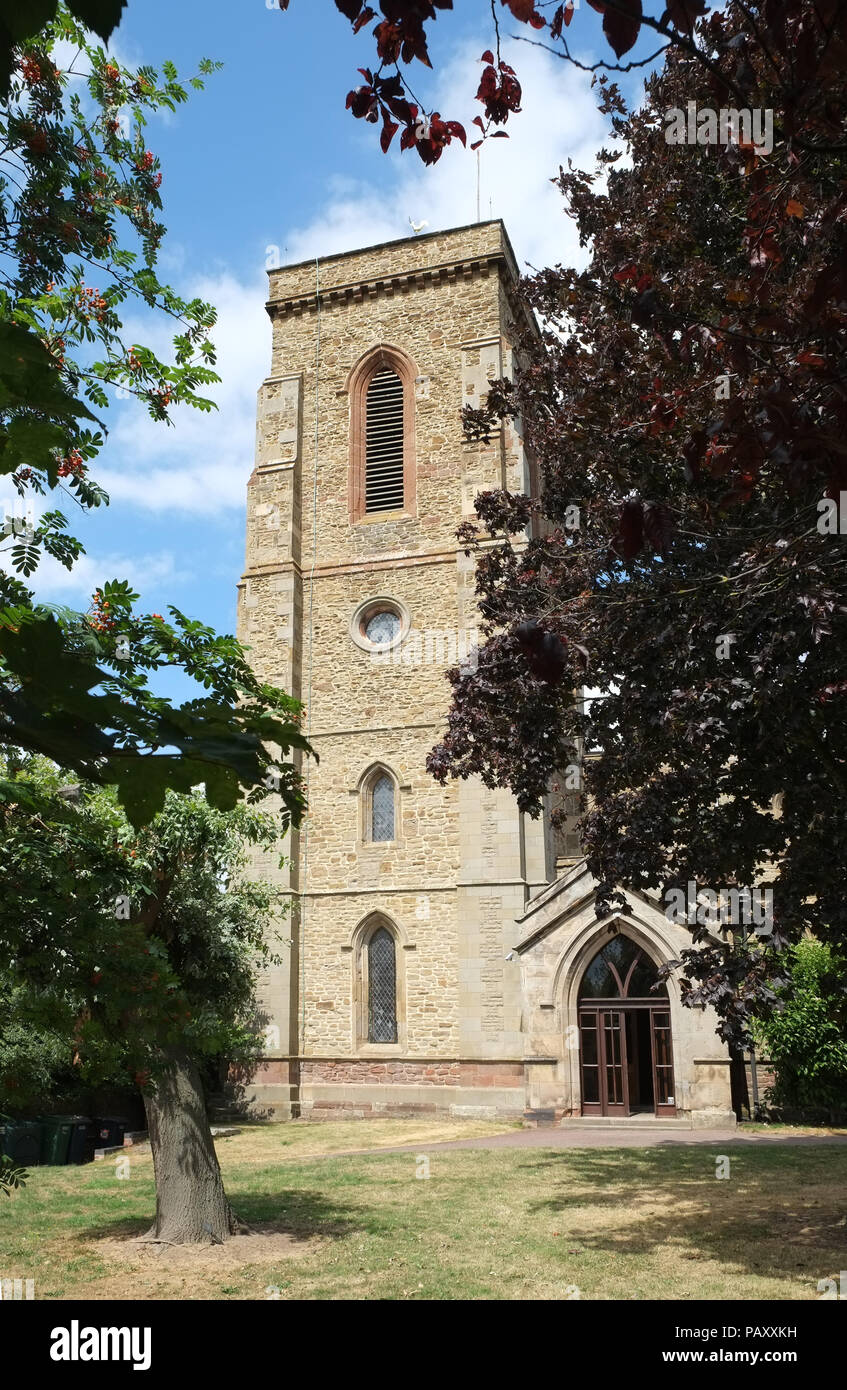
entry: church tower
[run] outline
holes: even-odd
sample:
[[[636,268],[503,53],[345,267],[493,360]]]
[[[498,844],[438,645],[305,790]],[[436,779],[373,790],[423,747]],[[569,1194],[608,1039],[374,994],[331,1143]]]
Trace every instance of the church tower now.
[[[277,1114],[442,1110],[456,1114],[521,1113],[527,1099],[520,963],[511,951],[525,903],[555,876],[547,824],[521,816],[511,796],[468,781],[439,787],[425,769],[427,753],[442,736],[450,695],[445,669],[475,655],[474,564],[457,545],[456,528],[473,514],[473,497],[484,489],[530,490],[529,466],[517,431],[508,424],[485,445],[464,442],[461,407],[481,404],[490,379],[510,375],[518,303],[516,262],[502,222],[494,221],[271,270],[272,369],[259,390],[256,462],[248,490],[246,571],[239,590],[239,634],[257,674],[305,702],[307,733],[321,761],[307,765],[309,818],[286,845],[291,865],[281,872],[272,857],[259,868],[292,896],[282,963],[264,981],[268,1046],[250,1094]]]
[[[246,571],[239,590],[239,634],[257,674],[305,703],[307,733],[320,759],[306,761],[309,814],[287,845],[287,868],[273,855],[257,860],[254,871],[278,885],[290,908],[280,927],[280,961],[263,982],[267,1045],[245,1099],[276,1116],[435,1112],[465,1116],[532,1115],[539,1122],[607,1123],[621,1115],[673,1127],[734,1125],[728,1055],[711,1008],[685,1008],[678,978],[658,973],[692,941],[655,893],[628,892],[626,907],[598,917],[595,885],[572,834],[551,836],[548,819],[523,817],[510,794],[467,781],[438,786],[426,771],[426,755],[442,736],[451,693],[444,671],[475,656],[474,564],[457,545],[456,530],[483,489],[538,492],[517,428],[507,424],[485,444],[464,441],[461,406],[481,404],[490,380],[510,375],[521,313],[515,260],[502,222],[493,221],[276,269],[270,273],[271,370],[259,391],[256,462],[248,487]]]

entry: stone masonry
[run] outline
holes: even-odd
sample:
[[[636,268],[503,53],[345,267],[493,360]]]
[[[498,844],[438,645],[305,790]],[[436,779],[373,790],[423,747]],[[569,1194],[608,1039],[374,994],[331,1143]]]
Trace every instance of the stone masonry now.
[[[248,486],[246,568],[239,589],[238,629],[257,674],[305,702],[307,731],[321,761],[308,763],[308,822],[286,845],[290,867],[280,870],[272,854],[254,866],[290,894],[291,911],[280,926],[283,961],[263,982],[269,1045],[250,1091],[258,1105],[279,1115],[436,1109],[462,1114],[521,1113],[537,1093],[545,1104],[578,1113],[563,1045],[537,1029],[526,989],[532,973],[519,949],[528,910],[556,876],[557,847],[546,822],[522,817],[510,795],[468,782],[439,787],[425,770],[426,755],[442,734],[450,690],[444,674],[457,640],[476,625],[473,564],[457,546],[456,529],[484,488],[532,489],[534,483],[518,430],[507,425],[485,445],[464,442],[461,406],[481,404],[490,379],[510,374],[521,305],[515,294],[517,267],[503,224],[494,221],[271,270],[268,310],[274,328],[271,373],[259,389],[255,467]],[[358,516],[353,505],[357,372],[382,347],[408,363],[407,442],[415,479],[402,509]],[[362,954],[369,920],[389,926],[397,947],[398,1042],[369,1044],[363,1024]],[[369,772],[379,763],[396,785],[395,840],[371,843],[363,832],[363,800]],[[353,615],[381,599],[404,619],[404,638],[389,660],[378,660],[357,637]],[[726,1100],[713,1101],[726,1121]]]

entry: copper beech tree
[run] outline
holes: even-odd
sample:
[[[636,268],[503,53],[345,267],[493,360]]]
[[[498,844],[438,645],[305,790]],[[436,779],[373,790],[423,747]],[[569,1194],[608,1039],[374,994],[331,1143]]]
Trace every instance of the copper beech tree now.
[[[346,104],[354,117],[379,125],[381,147],[385,153],[399,130],[402,150],[414,149],[426,165],[434,164],[454,138],[467,145],[469,132],[460,121],[444,118],[416,96],[408,72],[416,64],[431,68],[428,35],[439,14],[470,7],[462,0],[396,0],[333,0],[335,8],[350,23],[354,36],[364,32],[373,38],[374,66],[358,68],[363,81],[348,93]],[[491,46],[482,53],[482,71],[476,96],[484,111],[471,117],[473,149],[489,138],[506,138],[505,124],[521,109],[522,86],[514,68],[501,54],[502,24],[508,24],[517,37],[541,44],[580,68],[586,66],[572,53],[568,42],[579,0],[489,0]],[[679,47],[694,54],[701,52],[693,36],[695,21],[710,8],[704,0],[670,0],[666,8],[655,15],[645,14],[641,0],[587,0],[592,12],[581,13],[572,34],[581,47],[596,38],[596,15],[601,16],[601,44],[606,53],[593,68],[626,71],[653,63],[667,47]],[[619,60],[636,46],[642,31],[656,39],[649,51],[622,64],[611,61],[609,48]],[[276,0],[281,11],[289,10],[292,0]]]
[[[769,1007],[783,978],[784,947],[810,929],[834,946],[843,943],[847,685],[843,657],[847,550],[847,183],[847,5],[841,0],[766,0],[717,8],[697,0],[677,0],[646,15],[639,0],[590,0],[586,8],[537,0],[490,0],[490,46],[482,54],[476,118],[463,125],[426,108],[409,85],[430,62],[427,39],[437,18],[448,23],[453,0],[335,0],[335,7],[376,53],[346,103],[353,116],[375,124],[384,151],[394,139],[432,165],[451,142],[501,137],[522,106],[520,74],[501,57],[501,28],[594,73],[618,145],[591,175],[568,166],[558,181],[591,259],[585,272],[552,267],[524,283],[524,293],[544,331],[527,336],[515,382],[492,382],[484,410],[465,412],[469,438],[482,438],[513,416],[540,465],[539,499],[490,493],[477,500],[478,525],[459,533],[478,554],[478,595],[488,637],[475,674],[456,674],[447,736],[429,758],[435,777],[480,775],[489,785],[507,786],[534,813],[587,734],[595,753],[584,770],[582,840],[605,907],[624,889],[744,888],[770,872],[775,880],[774,932],[751,943],[737,927],[716,944],[709,920],[692,923],[693,942],[683,961],[688,1002],[715,1004],[725,1037],[740,1037],[751,1012]],[[657,66],[640,109],[628,111],[609,74]],[[585,684],[600,691],[587,718],[576,696]],[[571,49],[599,46],[600,58],[588,66]]]
[[[719,932],[715,916],[690,924],[694,943],[682,956],[688,1001],[714,1004],[726,1038],[742,1036],[749,1013],[768,1008],[782,977],[786,946],[810,931],[836,948],[844,944],[847,763],[847,370],[846,7],[735,4],[700,24],[696,38],[708,61],[674,48],[632,113],[608,79],[599,80],[618,150],[601,152],[595,174],[563,169],[558,182],[590,257],[585,271],[551,268],[524,282],[524,293],[543,328],[522,344],[523,364],[515,382],[493,382],[483,409],[466,411],[467,434],[480,439],[518,416],[542,477],[540,499],[490,492],[477,499],[478,522],[459,533],[478,554],[477,589],[488,637],[475,674],[452,673],[454,694],[447,735],[429,759],[437,779],[478,774],[489,785],[511,787],[523,808],[534,813],[585,735],[596,754],[585,767],[582,831],[589,867],[601,883],[600,906],[614,902],[617,889],[744,888],[770,876],[774,894],[773,932],[744,942],[740,930]],[[671,124],[692,105],[697,116],[741,105],[772,113],[773,149],[729,137],[725,144],[671,143]],[[586,715],[577,694],[586,685],[601,692]]]

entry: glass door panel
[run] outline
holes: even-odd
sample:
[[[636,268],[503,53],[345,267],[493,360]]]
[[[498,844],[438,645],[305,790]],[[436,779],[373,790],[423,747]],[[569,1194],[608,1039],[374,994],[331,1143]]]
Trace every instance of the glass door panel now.
[[[597,1010],[580,1011],[579,1019],[582,1090],[582,1114],[602,1114],[600,1063],[599,1019]]]
[[[601,1010],[600,1015],[600,1024],[602,1055],[602,1078],[603,1088],[601,1094],[604,1103],[603,1114],[629,1114],[626,1068],[626,1043],[622,1012],[618,1010]]]
[[[656,1115],[672,1115],[676,1112],[674,1084],[670,1020],[669,1010],[653,1009],[651,1013],[651,1021]]]

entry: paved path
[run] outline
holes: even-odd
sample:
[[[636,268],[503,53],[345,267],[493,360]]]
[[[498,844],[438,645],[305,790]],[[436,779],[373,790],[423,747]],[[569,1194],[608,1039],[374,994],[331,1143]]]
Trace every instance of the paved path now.
[[[434,1143],[422,1140],[416,1144],[340,1151],[323,1156],[327,1157],[368,1155],[381,1153],[412,1152],[459,1149],[542,1148],[546,1149],[642,1147],[700,1145],[733,1145],[750,1146],[776,1144],[797,1147],[820,1145],[847,1146],[847,1133],[836,1135],[794,1135],[782,1133],[747,1133],[731,1129],[663,1131],[634,1130],[623,1127],[607,1127],[594,1129],[554,1126],[510,1131],[502,1134]]]

